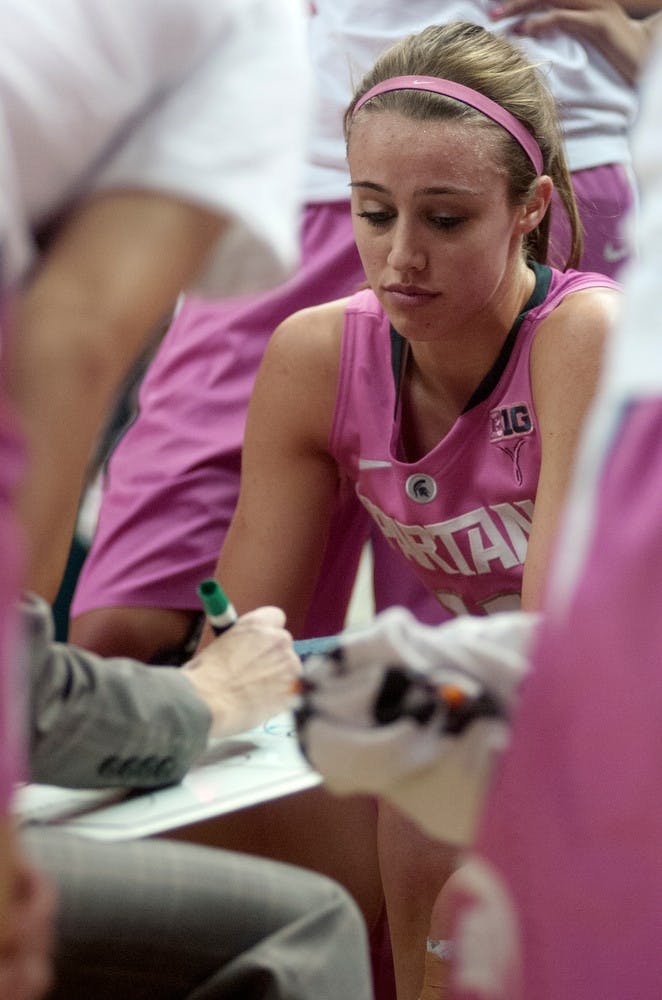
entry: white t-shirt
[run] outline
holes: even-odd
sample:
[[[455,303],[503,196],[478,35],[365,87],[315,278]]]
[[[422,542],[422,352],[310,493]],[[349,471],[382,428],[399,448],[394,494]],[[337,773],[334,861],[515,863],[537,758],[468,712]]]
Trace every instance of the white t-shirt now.
[[[346,0],[315,0],[309,26],[310,47],[315,77],[316,107],[303,196],[307,202],[340,200],[348,197],[348,179],[341,119],[354,87],[382,51],[403,36],[419,31],[430,24],[469,21],[512,39],[547,76],[549,86],[558,103],[570,170],[578,170],[603,164],[629,162],[628,133],[637,109],[636,93],[597,50],[575,38],[557,31],[536,39],[511,34],[514,18],[491,22],[487,0]]]
[[[624,316],[611,338],[606,366],[605,389],[613,400],[662,395],[662,306],[660,298],[660,277],[662,273],[662,33],[660,33],[646,71],[641,78],[642,101],[639,118],[632,137],[633,162],[640,193],[640,202],[636,220],[632,221],[632,239],[638,255],[625,270],[622,278],[625,292]]]
[[[233,240],[226,239],[204,278],[204,288],[215,293],[238,290],[235,281],[251,278],[251,285],[280,279],[296,261],[300,179],[308,125],[309,71],[302,0],[100,0],[0,0],[3,29],[0,39],[0,141],[5,285],[23,277],[34,255],[32,232],[84,193],[118,187],[149,188],[171,193],[229,216],[236,222]]]

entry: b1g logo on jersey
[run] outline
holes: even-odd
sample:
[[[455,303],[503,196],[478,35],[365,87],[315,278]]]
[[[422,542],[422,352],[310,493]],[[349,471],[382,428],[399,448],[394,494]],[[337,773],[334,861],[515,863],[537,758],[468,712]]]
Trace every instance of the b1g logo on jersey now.
[[[520,403],[509,405],[491,410],[489,415],[490,427],[490,441],[500,443],[508,439],[529,434],[533,429],[533,424],[527,403]]]

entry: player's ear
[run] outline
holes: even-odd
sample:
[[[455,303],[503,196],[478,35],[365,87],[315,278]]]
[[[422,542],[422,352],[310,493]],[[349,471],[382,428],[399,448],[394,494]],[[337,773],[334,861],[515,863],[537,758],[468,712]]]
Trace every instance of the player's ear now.
[[[536,181],[534,189],[530,197],[521,207],[522,212],[519,225],[522,236],[534,230],[541,222],[548,208],[554,187],[552,179],[547,175],[541,175]]]

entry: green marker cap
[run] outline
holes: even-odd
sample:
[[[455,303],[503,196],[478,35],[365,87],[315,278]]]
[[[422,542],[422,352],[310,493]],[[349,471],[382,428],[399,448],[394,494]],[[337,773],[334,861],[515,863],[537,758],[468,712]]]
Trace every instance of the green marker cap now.
[[[201,600],[207,615],[211,617],[221,615],[225,613],[230,603],[227,597],[218,583],[215,579],[209,578],[201,582],[197,588],[197,593]]]

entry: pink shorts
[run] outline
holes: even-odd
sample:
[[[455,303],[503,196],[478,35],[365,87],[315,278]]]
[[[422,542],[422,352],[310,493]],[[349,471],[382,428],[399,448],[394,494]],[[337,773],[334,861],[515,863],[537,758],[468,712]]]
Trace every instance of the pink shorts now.
[[[573,188],[584,230],[584,248],[579,269],[605,274],[615,279],[629,256],[625,222],[635,203],[635,193],[630,172],[622,164],[611,164],[573,172],[572,177]],[[566,215],[559,206],[555,212],[556,197],[552,210],[549,262],[556,266],[563,266],[569,245],[569,230]]]
[[[93,544],[81,574],[72,606],[73,616],[95,607],[126,605],[198,610],[197,583],[212,573],[236,504],[239,487],[241,452],[247,404],[259,364],[270,334],[283,319],[301,308],[350,294],[365,280],[355,245],[347,202],[320,205],[305,212],[302,236],[302,263],[297,273],[285,284],[259,296],[212,302],[188,298],[178,313],[140,387],[138,415],[116,447],[108,465],[99,522]],[[367,519],[355,498],[348,498],[328,546],[328,558],[307,630],[308,635],[332,634],[341,627],[361,548],[368,531]]]
[[[248,398],[268,337],[283,318],[300,309],[352,293],[365,278],[354,242],[348,202],[309,206],[304,215],[301,268],[288,282],[261,296],[215,302],[187,299],[175,319],[147,373],[140,391],[138,416],[117,445],[108,467],[98,528],[72,603],[73,616],[94,608],[125,605],[198,610],[196,584],[212,572],[235,507],[239,486],[241,449]],[[361,547],[371,528],[357,502],[347,498],[332,530],[326,561],[306,629],[307,636],[333,634],[341,627]],[[437,602],[404,567],[400,557],[378,539],[375,544],[376,609],[400,603],[411,608],[424,621],[435,624],[446,615]],[[623,169],[606,167],[578,175],[581,203],[595,209],[589,174],[600,175],[596,187],[613,194],[613,206],[599,206],[609,218],[609,239],[615,240],[621,217],[631,199]]]
[[[662,589],[662,400],[639,402],[624,414],[598,483],[586,556],[567,614],[551,615],[539,637],[532,671],[523,690],[510,745],[493,786],[478,843],[479,858],[501,882],[501,910],[508,896],[517,919],[508,921],[510,941],[503,940],[504,916],[492,905],[494,929],[501,937],[499,976],[504,979],[504,951],[511,956],[513,977],[519,951],[523,973],[519,991],[507,992],[508,997],[618,1000],[659,996],[662,979],[662,865],[659,852],[662,841],[662,617],[659,612]],[[467,913],[457,924],[458,933],[471,922]],[[474,900],[476,916],[485,902]],[[452,996],[475,996],[458,990]]]

